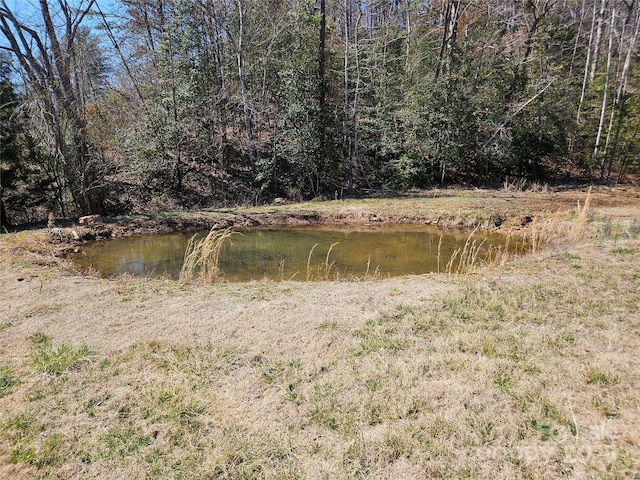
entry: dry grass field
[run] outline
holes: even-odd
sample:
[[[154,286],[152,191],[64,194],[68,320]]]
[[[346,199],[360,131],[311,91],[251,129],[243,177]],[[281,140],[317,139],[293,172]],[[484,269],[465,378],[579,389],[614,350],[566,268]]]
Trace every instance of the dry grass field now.
[[[123,277],[110,280],[81,274],[54,256],[46,229],[0,235],[0,478],[193,479],[463,479],[640,478],[640,189],[595,189],[586,208],[587,190],[527,192],[445,191],[402,198],[326,202],[235,210],[226,213],[285,221],[311,214],[317,221],[339,223],[430,222],[446,226],[499,224],[502,232],[525,237],[537,247],[529,255],[475,267],[463,274],[440,274],[339,282],[178,283],[170,280]]]

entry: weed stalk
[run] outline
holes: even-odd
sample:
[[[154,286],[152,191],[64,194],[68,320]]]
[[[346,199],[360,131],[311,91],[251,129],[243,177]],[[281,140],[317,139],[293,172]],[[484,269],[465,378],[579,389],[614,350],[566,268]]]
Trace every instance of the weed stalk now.
[[[197,279],[205,282],[214,283],[220,276],[221,272],[219,268],[220,255],[223,247],[224,242],[237,232],[230,228],[219,230],[214,226],[205,238],[198,240],[196,235],[190,238],[186,249],[184,262],[180,274],[180,283],[188,283]]]

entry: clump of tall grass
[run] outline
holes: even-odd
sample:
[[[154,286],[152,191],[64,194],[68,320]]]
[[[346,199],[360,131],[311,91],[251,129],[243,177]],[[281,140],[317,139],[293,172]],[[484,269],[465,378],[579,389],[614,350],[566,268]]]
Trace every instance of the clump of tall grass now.
[[[477,258],[486,240],[479,241],[474,236],[477,230],[476,227],[467,238],[464,245],[456,249],[453,253],[446,267],[446,271],[449,273],[466,273],[468,272],[477,265]]]
[[[592,190],[590,186],[584,204],[581,208],[579,201],[578,203],[578,215],[577,219],[573,223],[571,229],[568,234],[567,238],[571,243],[575,243],[583,239],[585,234],[591,200],[591,194]]]
[[[318,244],[314,244],[309,253],[307,263],[307,267],[306,280],[309,281],[315,278],[317,280],[328,280],[331,274],[331,270],[335,264],[336,261],[330,262],[330,256],[331,252],[335,246],[339,244],[339,242],[334,242],[330,247],[327,252],[325,260],[323,261],[317,269],[318,274],[314,278],[313,274],[313,270],[311,264],[311,259],[314,251]],[[339,278],[339,274],[340,273],[336,272],[336,280],[340,279]]]
[[[463,245],[455,250],[447,263],[444,271],[449,274],[453,273],[458,274],[468,273],[480,266],[503,266],[515,256],[531,251],[531,247],[528,243],[524,242],[511,249],[511,243],[514,235],[510,232],[505,236],[505,240],[502,245],[485,247],[486,239],[479,240],[473,237],[479,228],[475,228],[469,235]],[[441,236],[438,244],[437,263],[437,272],[440,273],[441,257],[441,248],[443,237]]]
[[[309,253],[307,263],[307,275],[306,280],[309,281],[311,277],[311,260],[313,252],[318,245],[318,243],[314,244]]]
[[[204,238],[198,239],[196,234],[189,239],[185,253],[184,262],[181,270],[179,279],[181,283],[188,283],[197,280],[212,283],[219,279],[221,272],[219,267],[220,255],[224,242],[237,232],[230,228],[219,230],[214,226]]]
[[[531,253],[535,253],[554,243],[559,244],[574,244],[579,242],[584,239],[590,211],[592,190],[590,187],[583,205],[578,200],[577,211],[577,217],[573,219],[568,227],[559,222],[558,218],[554,217],[543,219],[536,216],[528,230],[523,237],[527,242],[530,247]]]

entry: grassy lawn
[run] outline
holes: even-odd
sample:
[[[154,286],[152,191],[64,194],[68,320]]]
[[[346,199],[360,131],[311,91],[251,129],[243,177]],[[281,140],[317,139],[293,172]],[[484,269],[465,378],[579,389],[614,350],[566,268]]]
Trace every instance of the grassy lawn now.
[[[476,478],[480,479],[637,478],[640,474],[640,230],[640,199],[632,195],[596,195],[584,211],[585,194],[520,194],[495,196],[492,192],[452,193],[434,197],[277,207],[285,212],[316,209],[331,221],[366,219],[386,213],[472,224],[499,214],[515,225],[521,215],[533,215],[533,225],[519,233],[540,240],[536,252],[495,265],[480,265],[465,274],[435,274],[353,282],[263,282],[202,284],[124,277],[110,280],[76,274],[67,265],[43,261],[44,231],[4,235],[0,240],[2,308],[0,312],[0,478],[74,478],[381,479]]]

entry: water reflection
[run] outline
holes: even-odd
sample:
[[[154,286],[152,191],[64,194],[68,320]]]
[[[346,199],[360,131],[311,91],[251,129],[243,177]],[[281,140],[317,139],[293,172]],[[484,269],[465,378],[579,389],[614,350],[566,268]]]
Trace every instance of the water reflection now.
[[[234,235],[226,242],[221,255],[220,267],[228,281],[244,281],[261,278],[306,280],[323,278],[336,279],[369,275],[393,276],[443,271],[455,250],[463,246],[471,232],[459,230],[441,230],[431,226],[403,226],[354,229],[315,227],[252,229]],[[142,276],[168,276],[178,279],[187,242],[191,235],[181,233],[165,235],[142,236],[99,242],[85,246],[75,259],[81,266],[94,268],[108,276],[126,273]],[[480,255],[497,248],[506,248],[504,236],[477,232],[473,235],[478,245],[482,244]],[[511,244],[508,248],[514,250],[517,245]]]

